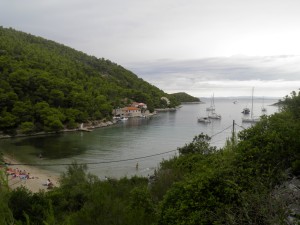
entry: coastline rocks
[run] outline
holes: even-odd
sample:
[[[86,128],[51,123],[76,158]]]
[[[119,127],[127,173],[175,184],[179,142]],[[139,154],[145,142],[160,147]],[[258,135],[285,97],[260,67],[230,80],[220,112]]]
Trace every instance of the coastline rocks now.
[[[166,112],[175,111],[178,109],[176,108],[162,108],[160,109],[155,109],[156,112]]]
[[[83,123],[81,127],[78,129],[84,129],[82,128],[88,129],[92,129],[97,128],[110,126],[114,124],[115,124],[115,122],[109,121],[105,121],[105,122],[101,120],[96,120],[94,121],[88,121],[87,123]]]
[[[181,104],[205,104],[205,102],[200,101],[198,102],[181,102]]]
[[[300,218],[299,220],[300,212],[300,179],[296,177],[293,177],[293,178],[285,182],[279,186],[277,186],[273,192],[273,196],[286,207],[286,215],[287,216],[286,221],[288,225],[296,225],[300,223]]]
[[[9,138],[22,137],[39,136],[44,135],[56,134],[66,132],[86,131],[91,131],[96,128],[98,128],[110,126],[115,124],[117,122],[113,121],[107,121],[100,120],[96,121],[88,121],[87,123],[83,123],[79,125],[80,126],[74,129],[64,129],[60,131],[56,132],[40,132],[29,134],[21,134],[11,135],[3,134],[3,132],[0,133],[0,139],[5,139]]]

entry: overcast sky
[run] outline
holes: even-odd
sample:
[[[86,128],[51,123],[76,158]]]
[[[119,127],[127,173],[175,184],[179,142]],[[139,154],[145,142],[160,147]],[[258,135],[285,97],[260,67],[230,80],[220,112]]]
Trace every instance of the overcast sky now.
[[[252,86],[255,86],[255,94],[261,96],[275,96],[282,97],[300,88],[300,0],[144,0],[0,0],[0,26],[9,27],[61,43],[99,58],[106,58],[132,71],[142,78],[168,93],[183,91],[198,97],[203,96],[231,96],[250,95]]]

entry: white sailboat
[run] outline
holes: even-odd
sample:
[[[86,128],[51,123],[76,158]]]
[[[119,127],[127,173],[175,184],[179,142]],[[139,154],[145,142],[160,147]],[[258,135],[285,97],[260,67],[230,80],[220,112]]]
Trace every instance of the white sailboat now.
[[[254,118],[253,113],[253,100],[254,86],[252,89],[252,96],[251,111],[250,110],[251,114],[250,118],[242,118],[242,122],[247,123],[255,123],[259,121],[261,119],[259,118]]]
[[[208,107],[207,106],[206,111],[215,111],[214,98],[214,94],[213,94],[211,99],[211,103],[210,107]]]
[[[264,106],[264,96],[263,98],[263,102],[261,110],[264,114],[267,110]]]
[[[221,119],[221,115],[216,113],[215,110],[214,97],[214,93],[212,96],[211,102],[211,106],[208,108],[212,110],[206,110],[209,111],[208,118],[213,119]]]
[[[211,119],[221,119],[221,115],[220,115],[216,113],[215,112],[214,98],[214,94],[213,94],[211,99],[211,103],[210,107],[206,108],[206,111],[208,111],[208,115],[203,117],[198,117],[197,120],[198,122],[205,123],[210,123],[212,122]]]
[[[221,115],[214,112],[210,112],[212,113],[209,113],[208,118],[213,119],[221,119]]]

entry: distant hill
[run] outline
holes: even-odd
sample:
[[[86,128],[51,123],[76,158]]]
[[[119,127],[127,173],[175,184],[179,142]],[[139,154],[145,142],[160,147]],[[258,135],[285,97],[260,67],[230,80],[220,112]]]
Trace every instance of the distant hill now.
[[[180,104],[175,98],[140,78],[130,71],[104,58],[97,58],[63,45],[51,41],[9,28],[0,27],[0,131],[7,133],[15,133],[17,130],[26,133],[41,131],[58,131],[65,128],[75,128],[79,123],[91,120],[111,119],[112,108],[126,106],[130,101],[145,102],[151,111],[162,106],[161,97],[167,97],[173,107]]]
[[[191,96],[184,92],[180,92],[171,94],[170,95],[174,97],[180,102],[200,102],[200,99],[196,97]]]

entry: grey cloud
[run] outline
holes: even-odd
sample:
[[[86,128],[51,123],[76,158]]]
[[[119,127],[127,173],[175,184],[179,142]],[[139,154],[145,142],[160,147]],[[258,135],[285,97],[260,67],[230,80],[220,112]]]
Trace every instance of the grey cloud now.
[[[163,60],[152,62],[131,64],[126,66],[145,80],[151,83],[169,93],[180,92],[186,92],[195,96],[210,96],[213,92],[218,96],[230,96],[249,95],[250,91],[250,87],[255,86],[257,95],[262,96],[277,96],[281,97],[290,93],[291,91],[299,89],[300,85],[300,56],[282,56],[260,57],[251,57],[236,56],[224,58],[206,58],[197,60],[183,61]]]
[[[297,44],[299,37],[297,32],[299,16],[297,9],[299,5],[298,0],[292,0],[287,4],[277,1],[266,9],[261,7],[263,3],[258,0],[243,2],[236,0],[227,0],[226,4],[216,0],[207,1],[203,0],[191,0],[187,1],[177,0],[154,0],[150,1],[130,0],[62,0],[28,0],[24,1],[14,0],[5,0],[0,2],[0,17],[1,25],[8,26],[53,40],[99,57],[104,57],[121,64],[137,60],[143,61],[156,59],[160,57],[171,57],[175,59],[184,59],[235,54],[241,51],[245,54],[253,53],[252,48],[260,54],[264,54],[280,46],[284,50],[288,49],[289,54],[296,54],[300,49]],[[285,39],[278,39],[274,48],[268,39],[262,39],[267,24],[270,29],[266,37],[272,37],[282,30],[293,31],[292,35],[288,32],[282,32],[288,34],[289,41],[293,36],[292,50],[287,48]],[[249,33],[262,34],[257,42],[248,42]],[[269,10],[281,11],[283,5],[287,7],[284,16],[278,17],[276,13],[270,14]],[[243,69],[243,65],[236,65],[231,72],[238,73]],[[216,72],[215,68],[209,70],[209,66],[208,61],[202,70]],[[188,69],[192,72],[199,69],[190,64]],[[265,45],[271,48],[261,49]],[[268,19],[263,15],[269,15]]]
[[[283,79],[284,80],[300,80],[300,57],[296,56],[272,56],[270,57],[239,57],[217,58],[210,58],[186,61],[179,61],[165,60],[147,63],[135,64],[128,65],[129,68],[141,76],[147,78],[154,78],[172,76],[179,77],[190,76],[195,80],[196,78],[202,80],[237,80],[241,81],[252,80],[266,80],[266,81]]]

